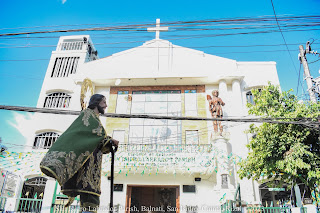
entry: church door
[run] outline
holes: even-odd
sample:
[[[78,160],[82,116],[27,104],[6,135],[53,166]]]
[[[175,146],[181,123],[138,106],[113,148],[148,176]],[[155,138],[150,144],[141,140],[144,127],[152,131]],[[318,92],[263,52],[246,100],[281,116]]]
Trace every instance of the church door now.
[[[164,212],[170,212],[175,213],[173,212],[179,213],[179,201],[180,197],[179,192],[179,186],[131,186],[129,185],[127,189],[126,213],[133,212],[147,213]]]

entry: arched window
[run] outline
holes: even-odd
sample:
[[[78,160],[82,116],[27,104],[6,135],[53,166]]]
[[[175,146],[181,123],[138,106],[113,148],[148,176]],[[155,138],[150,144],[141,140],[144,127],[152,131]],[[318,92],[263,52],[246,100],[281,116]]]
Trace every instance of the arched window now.
[[[40,212],[42,207],[42,201],[44,193],[45,186],[46,184],[47,178],[41,177],[34,177],[36,178],[27,179],[24,183],[21,194],[21,199],[19,199],[18,210],[18,212]]]
[[[69,107],[70,99],[71,101],[71,96],[65,93],[52,93],[48,95],[47,96],[45,99],[44,106],[46,108],[67,108]]]
[[[49,149],[56,140],[60,135],[58,133],[52,132],[46,132],[44,133],[43,133],[36,135],[33,146],[34,149],[38,149],[40,148],[45,149]]]

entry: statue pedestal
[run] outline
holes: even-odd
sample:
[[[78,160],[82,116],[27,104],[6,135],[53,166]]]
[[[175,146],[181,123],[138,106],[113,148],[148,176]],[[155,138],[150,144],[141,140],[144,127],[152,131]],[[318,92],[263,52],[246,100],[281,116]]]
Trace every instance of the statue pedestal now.
[[[220,135],[220,132],[214,132],[214,130],[211,134],[211,140],[213,143],[214,144],[216,140],[221,139],[225,139],[227,142],[230,138],[230,132],[222,132]]]
[[[230,175],[229,175],[231,170],[228,156],[230,154],[228,150],[228,144],[230,133],[228,132],[224,132],[221,134],[218,132],[213,132],[211,135],[211,141],[214,147],[216,155],[217,175],[217,188],[222,189],[226,189],[230,188]]]

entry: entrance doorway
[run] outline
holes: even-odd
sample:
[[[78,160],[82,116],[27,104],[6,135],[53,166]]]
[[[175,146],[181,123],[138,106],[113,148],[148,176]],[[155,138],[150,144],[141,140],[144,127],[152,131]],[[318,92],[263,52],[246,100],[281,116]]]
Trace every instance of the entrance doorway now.
[[[164,212],[170,212],[175,213],[173,212],[179,213],[179,201],[180,197],[179,190],[179,186],[131,186],[129,185],[127,189],[126,209],[126,213],[133,212],[147,213]]]

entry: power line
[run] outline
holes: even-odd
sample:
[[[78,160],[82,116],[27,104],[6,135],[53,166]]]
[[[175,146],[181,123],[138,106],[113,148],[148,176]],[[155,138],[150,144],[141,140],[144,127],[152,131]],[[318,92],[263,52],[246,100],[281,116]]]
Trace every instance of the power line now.
[[[278,32],[277,30],[266,30],[264,31],[259,31],[243,32],[233,33],[213,34],[208,34],[188,35],[166,35],[162,37],[166,38],[170,38],[172,40],[187,39],[198,38],[217,37],[224,36],[241,35],[245,35],[262,34]],[[1,33],[0,35],[0,39],[24,39],[43,38],[59,38],[57,37],[45,37],[47,36],[41,37],[1,37]],[[320,29],[316,28],[317,29],[312,28],[314,29],[292,29],[282,30],[282,32],[296,32],[311,31],[320,30]],[[115,38],[113,37],[108,36],[106,37],[99,37],[102,38]],[[122,38],[120,39],[124,39],[124,37],[116,37],[117,39]],[[132,37],[128,38],[127,36],[128,39],[132,39]],[[148,38],[152,36],[147,36]],[[67,33],[67,30],[63,30],[66,31]],[[147,32],[146,29],[145,32]],[[94,36],[95,35],[91,36],[94,37]],[[141,38],[141,36],[138,37]]]
[[[254,45],[218,45],[198,46],[188,46],[188,48],[242,48],[261,47],[270,47],[285,46],[285,44],[258,44]],[[55,47],[58,45],[44,45],[34,44],[30,45],[20,44],[6,44],[0,43],[0,45],[11,45],[13,46],[5,47],[0,47],[5,49],[8,48],[26,48],[45,47]],[[133,42],[128,42],[100,43],[95,43],[94,46],[107,45],[114,44],[131,43],[140,42],[144,42],[142,41],[131,41]],[[104,48],[133,48],[132,46],[108,46],[106,47],[101,47]],[[134,48],[146,48],[146,49],[151,48],[169,48],[167,47],[151,47],[143,46],[139,46]],[[302,43],[296,43],[292,44],[286,44],[288,45],[295,46],[300,44]],[[174,46],[171,48],[185,48],[187,47],[178,46]],[[320,43],[314,43],[316,44],[320,44]],[[24,46],[19,46],[19,45],[23,45]]]
[[[76,29],[54,30],[34,31],[26,32],[8,33],[0,34],[0,37],[14,36],[21,35],[44,34],[49,33],[61,33],[72,32],[95,31],[127,31],[136,30],[140,31],[142,29],[140,28],[145,28],[149,26],[154,26],[154,24],[149,23],[151,24],[135,24],[119,26],[109,27],[84,28]],[[274,19],[270,18],[266,18],[262,17],[264,18],[247,18],[229,19],[203,20],[189,21],[185,21],[165,22],[161,24],[166,25],[175,25],[179,24],[184,26],[187,24],[211,23],[221,23],[228,24],[243,23],[247,24],[251,22],[258,22],[256,21],[263,22],[271,21]],[[297,19],[306,18],[308,17],[312,19],[319,19],[319,16],[292,16],[294,17],[280,18],[286,21],[288,21],[293,19]],[[146,31],[145,29],[141,31]],[[277,18],[276,16],[276,20],[278,20]]]
[[[6,62],[11,61],[15,62],[20,61],[47,61],[51,59],[2,59],[4,60],[0,60],[0,62],[4,62],[2,61]]]
[[[41,61],[48,61],[51,59],[0,59],[0,62],[24,62]],[[286,51],[288,50],[271,50],[269,51],[251,51],[235,52],[221,52],[220,53],[218,52],[214,54],[232,54],[245,53],[249,53],[266,52],[273,52]],[[290,51],[294,51],[296,50],[292,50]]]
[[[186,138],[182,132],[180,133],[170,135],[170,137],[165,136],[162,138],[168,138],[167,140],[167,144],[170,145],[172,145],[173,144],[169,142],[173,142],[176,140],[180,139],[180,136],[182,140]],[[214,131],[213,126],[209,127],[206,127],[197,129],[199,137],[204,135],[208,135],[208,133]],[[6,147],[11,148],[13,148],[8,146],[12,145],[10,146],[30,147],[35,147],[31,145],[25,145],[14,143],[7,143],[5,142]],[[229,130],[229,129],[246,124],[244,123],[236,123],[238,124],[228,125],[229,126],[224,125],[225,128]],[[148,137],[133,137],[136,138],[144,138],[143,142],[150,142],[149,144],[151,144],[152,139],[145,139]],[[143,143],[143,145],[147,144],[148,145],[148,143]],[[161,138],[163,137],[158,137]],[[134,142],[133,144],[135,144]],[[173,136],[175,137],[172,137]]]
[[[301,65],[301,62],[300,65],[298,75],[298,79],[297,88],[296,97],[298,94],[300,81]]]
[[[152,22],[139,23],[129,22],[120,22],[118,23],[95,23],[83,24],[63,25],[59,25],[39,26],[24,27],[10,28],[1,28],[0,30],[24,29],[41,28],[64,27],[69,26],[83,26],[98,25],[119,24],[127,24],[125,25],[134,24],[140,24],[151,25],[154,23]],[[256,20],[266,21],[271,19],[270,16],[266,15],[267,16],[259,16],[258,18],[248,17],[236,17],[233,19],[225,19],[227,18],[221,19],[214,19],[216,20],[211,22],[216,23],[222,22],[220,23],[222,24],[228,24],[228,21],[231,22],[235,20],[244,21],[246,21],[247,24],[249,19],[253,21]],[[290,20],[299,21],[299,19],[303,20],[304,19],[309,19],[313,20],[314,19],[319,19],[319,15],[295,16],[290,16],[282,15],[284,16],[279,19],[284,19],[281,21],[288,21]],[[206,19],[208,20],[200,20],[194,23],[201,23],[201,21],[205,21],[206,24],[210,24],[210,19]],[[192,21],[188,21],[185,23],[180,23],[186,25],[186,23],[188,23],[192,24]]]
[[[314,63],[320,60],[320,58],[314,61],[308,63],[310,64]]]
[[[245,122],[250,123],[254,122],[259,123],[285,124],[291,124],[302,125],[306,126],[310,128],[319,128],[319,124],[315,119],[309,118],[214,118],[192,117],[166,116],[149,115],[143,114],[122,114],[110,113],[106,113],[100,116],[106,117],[121,118],[136,118],[157,119],[178,120],[201,121],[218,121],[241,122]],[[81,111],[64,110],[50,109],[44,108],[26,107],[16,106],[0,105],[0,109],[6,110],[21,111],[29,112],[46,113],[52,114],[73,115],[79,115]],[[293,121],[281,121],[283,120],[295,120]]]
[[[274,14],[276,21],[277,24],[280,32],[282,36],[284,42],[286,46],[286,48],[289,54],[290,58],[295,70],[297,75],[298,75],[298,79],[300,75],[299,74],[296,67],[291,54],[289,50],[288,46],[282,31],[279,24],[275,9],[273,2],[273,0],[271,0],[271,2]],[[301,82],[299,80],[298,83],[300,82],[301,86],[302,86]]]
[[[16,29],[22,29],[43,28],[59,27],[74,26],[80,26],[85,25],[83,26],[94,25],[98,25],[115,24],[134,24],[134,22],[119,22],[115,23],[98,23],[84,24],[80,24],[64,25],[57,25],[41,26],[37,26],[25,27],[9,28],[1,28],[0,30],[6,30],[11,29],[9,30]],[[152,22],[146,22],[143,24],[152,24]]]
[[[48,61],[51,59],[0,59],[0,62],[24,62],[41,61]],[[269,52],[275,52],[288,51],[286,50],[268,50],[270,51],[266,50],[265,51],[261,50],[263,51],[249,51],[233,52],[217,52],[214,54],[231,54],[248,53]],[[288,50],[291,51],[297,51],[295,50]]]

